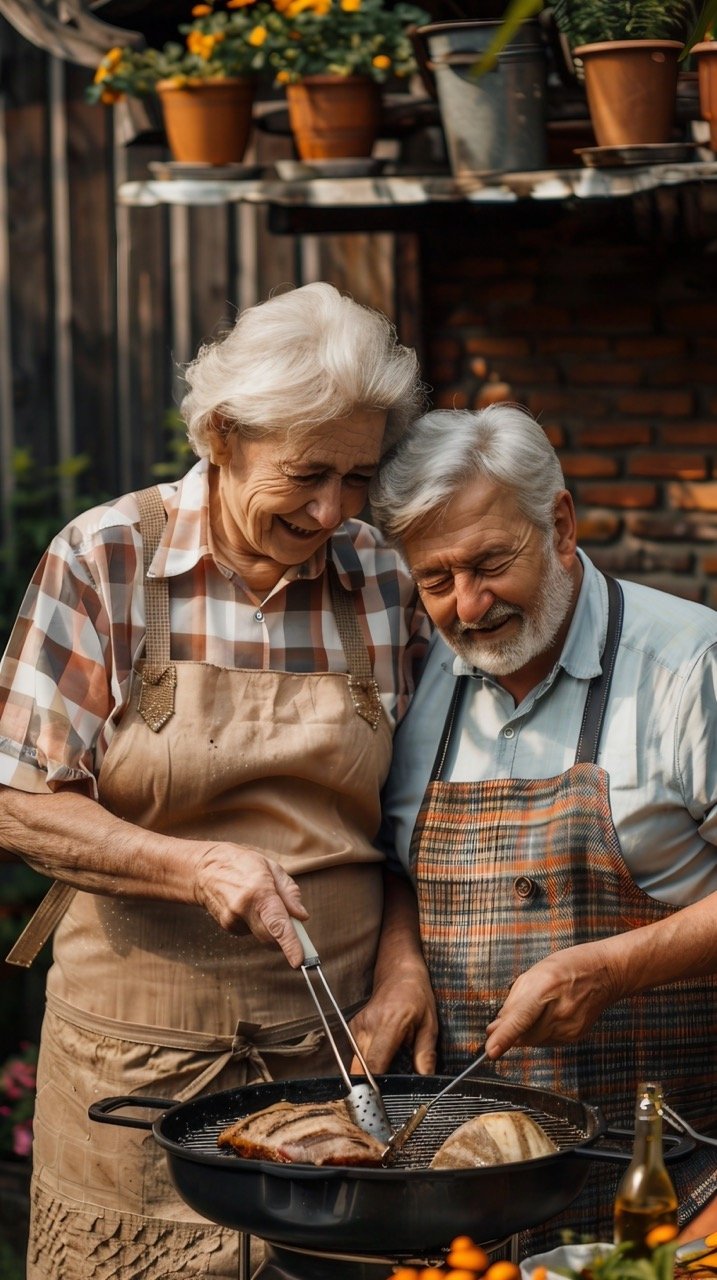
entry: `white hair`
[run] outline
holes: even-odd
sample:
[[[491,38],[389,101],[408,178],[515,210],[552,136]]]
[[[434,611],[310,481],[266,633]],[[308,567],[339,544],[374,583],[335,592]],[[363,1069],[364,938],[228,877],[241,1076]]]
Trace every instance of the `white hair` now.
[[[547,532],[552,526],[555,498],[566,485],[556,453],[538,423],[519,405],[497,403],[480,411],[456,410],[434,411],[421,416],[384,459],[371,486],[369,497],[373,518],[388,540],[398,545],[411,528],[432,521],[465,484],[481,475],[513,492],[521,512],[537,527]]]
[[[415,352],[397,343],[395,329],[385,315],[357,303],[326,283],[313,283],[275,296],[242,312],[230,332],[217,341],[203,346],[184,372],[188,390],[180,405],[191,446],[200,457],[210,454],[212,433],[255,439],[293,431],[304,431],[322,423],[347,416],[358,409],[386,410],[387,424],[383,447],[390,448],[425,405]]]

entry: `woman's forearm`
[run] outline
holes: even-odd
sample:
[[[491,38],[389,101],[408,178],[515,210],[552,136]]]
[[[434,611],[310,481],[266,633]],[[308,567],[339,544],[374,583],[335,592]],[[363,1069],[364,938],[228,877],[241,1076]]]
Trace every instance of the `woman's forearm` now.
[[[194,902],[194,876],[188,841],[154,833],[118,818],[92,799],[68,790],[43,795],[0,788],[0,844],[23,857],[34,870],[83,890],[109,895],[138,896],[184,902]],[[196,845],[198,853],[204,846]]]

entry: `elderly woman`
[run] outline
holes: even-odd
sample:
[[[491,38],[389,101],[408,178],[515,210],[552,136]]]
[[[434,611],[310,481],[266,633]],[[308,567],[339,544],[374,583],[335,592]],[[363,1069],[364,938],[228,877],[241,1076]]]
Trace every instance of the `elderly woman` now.
[[[176,1196],[166,1177],[164,1155],[152,1138],[88,1122],[87,1105],[103,1096],[137,1092],[182,1100],[258,1078],[336,1074],[297,966],[303,957],[291,919],[306,920],[339,1003],[350,1017],[368,1000],[382,920],[382,866],[373,844],[394,726],[406,707],[428,632],[411,580],[371,527],[358,520],[380,458],[415,415],[420,393],[415,354],[397,344],[389,321],[320,283],[279,295],[243,313],[225,339],[203,349],[186,374],[189,390],[181,408],[199,461],[181,481],[123,497],[83,514],[55,538],[34,577],[0,671],[0,809],[3,842],[38,870],[77,890],[55,934],[39,1065],[29,1280],[236,1276],[236,1235],[198,1219]],[[422,963],[390,942],[373,1007],[404,1028],[418,1069],[431,1070],[434,1015]]]

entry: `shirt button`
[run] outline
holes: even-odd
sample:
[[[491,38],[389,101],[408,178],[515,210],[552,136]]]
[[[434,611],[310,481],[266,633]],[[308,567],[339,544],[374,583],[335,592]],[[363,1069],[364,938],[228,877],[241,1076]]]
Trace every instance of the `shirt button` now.
[[[503,731],[503,736],[509,739],[513,737],[516,731],[511,727],[506,727]]]
[[[256,621],[260,622],[264,620],[264,614],[261,609],[257,609],[254,614],[254,617]]]
[[[537,894],[539,887],[535,881],[525,876],[517,876],[514,881],[514,889],[517,896],[522,899],[527,900],[532,898]]]

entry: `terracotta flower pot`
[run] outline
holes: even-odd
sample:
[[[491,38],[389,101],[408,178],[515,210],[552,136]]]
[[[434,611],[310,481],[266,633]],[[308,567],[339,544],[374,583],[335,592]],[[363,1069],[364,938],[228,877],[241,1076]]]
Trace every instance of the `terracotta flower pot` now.
[[[695,44],[691,51],[698,59],[699,96],[700,112],[702,116],[710,125],[710,146],[713,151],[717,151],[717,40]]]
[[[379,86],[368,77],[319,75],[307,77],[297,83],[287,85],[286,90],[290,124],[299,156],[305,160],[369,156],[381,126],[381,96]]]
[[[241,162],[246,150],[252,126],[252,109],[255,87],[252,79],[227,79],[220,80],[189,80],[178,86],[171,80],[159,81],[156,87],[162,109],[168,143],[174,159],[181,162],[220,165]]]
[[[670,142],[675,119],[678,59],[682,46],[680,42],[668,40],[636,40],[596,43],[577,47],[572,52],[583,61],[588,104],[598,146],[620,146]]]

